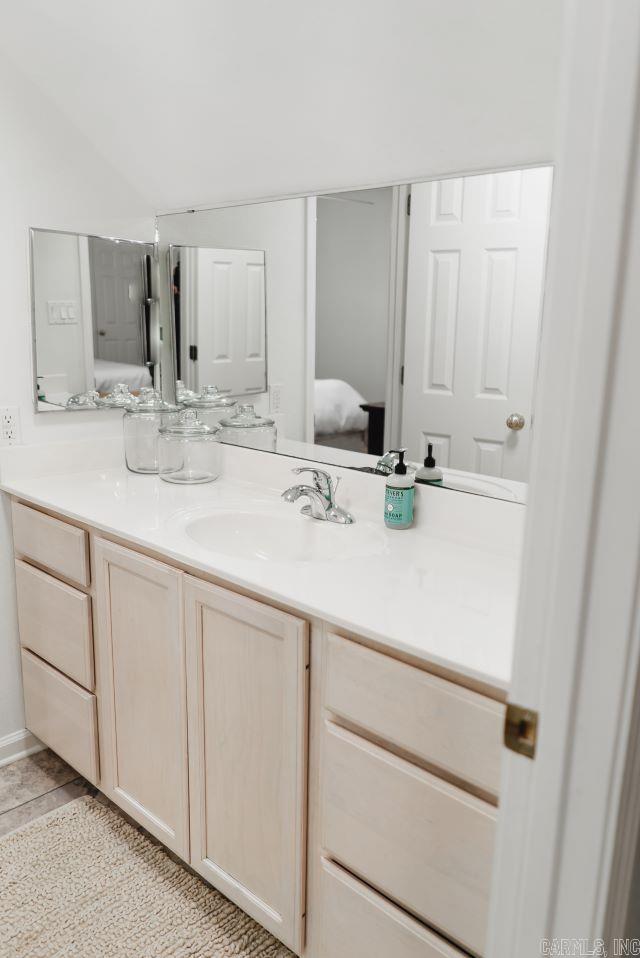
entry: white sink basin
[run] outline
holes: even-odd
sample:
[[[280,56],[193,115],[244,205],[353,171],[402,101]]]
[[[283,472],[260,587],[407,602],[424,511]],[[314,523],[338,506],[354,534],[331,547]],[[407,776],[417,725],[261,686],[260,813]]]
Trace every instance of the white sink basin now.
[[[386,551],[386,540],[383,530],[372,522],[358,521],[351,525],[344,525],[307,518],[300,515],[275,515],[250,511],[221,512],[188,521],[184,529],[188,536],[202,546],[212,551],[234,557],[255,560],[289,562],[306,562],[329,561],[379,555]]]

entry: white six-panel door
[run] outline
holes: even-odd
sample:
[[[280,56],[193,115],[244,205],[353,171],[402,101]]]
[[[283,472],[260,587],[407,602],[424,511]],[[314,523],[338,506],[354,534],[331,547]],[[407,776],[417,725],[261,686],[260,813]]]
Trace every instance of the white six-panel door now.
[[[552,170],[547,167],[422,183],[412,186],[408,262],[402,440],[412,459],[423,459],[428,441],[433,443],[440,466],[518,480],[527,479],[533,392],[540,319]],[[525,416],[525,427],[518,432],[507,428],[506,419],[512,412]]]
[[[94,351],[97,358],[124,363],[139,364],[144,360],[143,352],[141,306],[143,297],[142,268],[142,257],[149,250],[140,244],[89,237],[91,279],[93,294]]]
[[[182,293],[185,315],[190,326],[189,338],[198,348],[198,358],[187,377],[190,388],[200,388],[204,385],[215,385],[239,395],[264,392],[266,385],[265,255],[262,250],[186,249],[182,254]]]

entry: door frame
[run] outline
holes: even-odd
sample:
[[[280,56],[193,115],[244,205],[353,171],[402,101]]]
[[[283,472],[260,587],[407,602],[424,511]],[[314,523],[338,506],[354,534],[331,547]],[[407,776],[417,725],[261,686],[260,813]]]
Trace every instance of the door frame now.
[[[317,267],[317,196],[307,196],[305,202],[305,367],[305,400],[304,439],[307,443],[315,443],[314,409],[315,403],[316,343],[316,289]]]
[[[487,953],[490,958],[541,954],[541,939],[620,936],[629,892],[631,870],[622,849],[637,837],[640,801],[630,801],[632,776],[637,773],[638,732],[631,723],[640,705],[638,684],[640,653],[640,499],[637,488],[640,455],[635,414],[640,405],[640,387],[635,367],[640,349],[640,286],[632,264],[640,255],[640,175],[637,168],[638,66],[640,59],[640,9],[634,0],[570,0],[567,10],[547,280],[543,318],[536,425],[510,701],[539,711],[539,732],[535,760],[505,749]]]
[[[384,446],[386,451],[400,444],[402,417],[404,348],[406,315],[406,290],[409,220],[409,209],[411,190],[411,184],[392,187],[391,237],[390,248],[387,350]]]
[[[405,298],[406,292],[406,265],[408,234],[408,221],[407,206],[411,188],[410,184],[391,186],[392,196],[388,307],[384,445],[386,450],[398,444],[400,435],[402,404],[402,387],[401,376],[404,359]],[[317,238],[317,200],[320,196],[313,195],[306,197],[306,240],[305,259],[306,281],[305,323],[306,379],[305,442],[315,443],[314,416],[314,388],[316,361],[315,352],[316,346]]]
[[[89,237],[79,234],[77,239],[80,281],[80,290],[83,342],[86,392],[95,388],[95,364],[94,351],[95,335],[91,286],[91,269],[89,251]]]

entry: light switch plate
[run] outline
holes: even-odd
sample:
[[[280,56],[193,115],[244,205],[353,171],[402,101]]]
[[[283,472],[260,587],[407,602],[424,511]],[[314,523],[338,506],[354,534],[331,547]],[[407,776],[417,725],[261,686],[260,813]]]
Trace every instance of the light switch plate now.
[[[80,307],[79,301],[75,300],[63,300],[59,301],[47,301],[47,307],[48,321],[49,325],[73,325],[79,323]]]
[[[271,384],[269,387],[269,409],[272,414],[276,414],[282,412],[282,396],[283,386],[280,384]]]
[[[19,407],[0,407],[0,445],[4,446],[17,444],[21,442],[20,429]]]

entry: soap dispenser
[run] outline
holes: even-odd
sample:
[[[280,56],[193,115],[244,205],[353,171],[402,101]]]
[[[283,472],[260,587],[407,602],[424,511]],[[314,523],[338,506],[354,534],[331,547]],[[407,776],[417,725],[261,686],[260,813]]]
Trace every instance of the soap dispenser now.
[[[413,473],[408,471],[404,459],[406,449],[402,450],[392,450],[399,458],[394,470],[386,479],[384,520],[387,527],[391,529],[407,529],[413,524],[414,498],[415,490]]]
[[[436,461],[433,455],[433,445],[429,443],[427,449],[427,456],[424,460],[424,465],[417,470],[415,477],[415,481],[419,483],[438,484],[442,484],[443,480],[443,473],[436,465]]]

